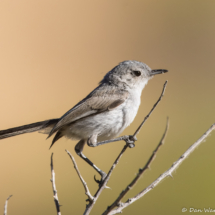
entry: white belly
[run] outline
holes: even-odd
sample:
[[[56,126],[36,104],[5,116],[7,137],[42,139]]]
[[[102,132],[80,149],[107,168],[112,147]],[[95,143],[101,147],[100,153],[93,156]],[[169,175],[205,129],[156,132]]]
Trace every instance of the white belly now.
[[[135,117],[137,113],[140,103],[140,94],[139,96],[134,94],[135,96],[136,97],[132,96],[125,101],[124,103],[113,110],[105,112],[79,120],[72,124],[64,131],[64,135],[71,139],[88,139],[91,135],[96,134],[98,135],[98,141],[100,141],[110,139],[120,134],[125,128],[131,124]]]

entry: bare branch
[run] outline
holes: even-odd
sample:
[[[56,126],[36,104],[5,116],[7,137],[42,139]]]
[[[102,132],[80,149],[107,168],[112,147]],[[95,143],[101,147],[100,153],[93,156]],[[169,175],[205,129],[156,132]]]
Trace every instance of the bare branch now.
[[[53,152],[51,155],[51,165],[50,163],[51,167],[51,172],[52,178],[51,180],[53,189],[54,197],[53,195],[54,199],[54,200],[57,212],[57,215],[61,215],[60,208],[60,206],[58,198],[57,191],[55,183],[55,174],[53,166]]]
[[[6,199],[4,209],[4,215],[7,215],[7,210],[8,200],[13,196],[11,195]]]
[[[106,215],[110,213],[115,207],[119,206],[119,204],[123,197],[130,191],[140,178],[143,174],[149,167],[154,158],[155,158],[156,154],[161,146],[163,145],[164,141],[165,138],[168,130],[169,124],[168,119],[167,117],[167,121],[165,130],[163,135],[159,143],[156,148],[153,152],[146,164],[142,169],[140,168],[138,173],[137,175],[132,181],[126,188],[126,189],[122,191],[117,199],[113,202],[111,206],[109,206],[105,212],[101,215]]]
[[[127,149],[128,145],[125,145],[122,150],[113,164],[106,177],[99,188],[94,196],[94,197],[93,201],[88,204],[84,213],[84,215],[86,215],[90,214],[91,211],[98,198],[102,192],[106,187],[108,181],[109,181],[111,174],[116,166],[118,164],[119,160],[125,151]]]
[[[68,150],[65,150],[72,160],[72,161],[74,165],[74,167],[83,185],[85,190],[85,193],[88,197],[89,202],[92,202],[94,198],[91,194],[88,188],[87,184],[84,180],[79,171],[76,163],[74,158]]]
[[[143,190],[135,196],[132,198],[128,199],[125,203],[121,203],[118,208],[117,208],[109,213],[109,215],[118,214],[116,213],[121,213],[123,209],[127,207],[131,204],[137,200],[142,197],[156,186],[165,178],[168,176],[171,176],[172,178],[172,172],[176,170],[176,169],[191,153],[195,149],[200,145],[203,141],[215,128],[215,124],[213,124],[195,143],[189,147],[187,151],[175,162],[173,164],[167,171],[160,175],[156,180]]]

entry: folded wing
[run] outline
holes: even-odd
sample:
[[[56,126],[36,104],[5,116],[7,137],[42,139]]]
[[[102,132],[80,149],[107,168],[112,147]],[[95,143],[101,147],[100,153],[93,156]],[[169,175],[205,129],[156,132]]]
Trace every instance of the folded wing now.
[[[117,87],[109,86],[105,85],[107,86],[100,86],[93,91],[84,99],[71,109],[65,114],[63,115],[53,128],[50,133],[48,137],[49,137],[63,127],[73,122],[83,118],[88,117],[94,114],[98,114],[107,111],[111,111],[125,102],[129,95],[127,91],[118,89]]]

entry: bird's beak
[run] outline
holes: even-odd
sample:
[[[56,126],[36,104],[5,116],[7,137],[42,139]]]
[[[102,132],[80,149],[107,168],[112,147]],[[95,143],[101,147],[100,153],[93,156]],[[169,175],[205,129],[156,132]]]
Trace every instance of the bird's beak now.
[[[168,70],[162,69],[158,69],[154,70],[151,70],[150,75],[150,76],[154,76],[155,75],[164,73],[168,72]]]

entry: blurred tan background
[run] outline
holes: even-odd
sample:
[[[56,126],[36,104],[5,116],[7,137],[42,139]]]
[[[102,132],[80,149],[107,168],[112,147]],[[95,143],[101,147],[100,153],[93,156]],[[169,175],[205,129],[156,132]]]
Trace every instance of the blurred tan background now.
[[[169,81],[164,98],[142,129],[135,148],[127,150],[114,172],[108,185],[112,190],[105,190],[91,213],[100,215],[133,178],[137,172],[145,163],[158,143],[165,128],[166,116],[170,117],[170,127],[165,144],[161,149],[149,170],[125,199],[126,200],[148,185],[172,165],[186,149],[200,137],[215,121],[215,0],[189,0],[160,0],[76,1],[38,0],[32,1],[22,0],[16,1],[0,0],[0,130],[12,127],[62,116],[68,110],[95,88],[106,72],[122,61],[130,59],[142,61],[154,69],[169,69],[169,74],[157,76],[151,80],[143,92],[141,106],[135,121],[123,134],[132,134],[159,97],[165,80]],[[75,142],[63,138],[55,144],[52,150],[48,150],[52,139],[46,140],[46,136],[36,133],[18,136],[0,141],[0,170],[1,174],[0,193],[0,209],[3,213],[4,202],[9,195],[13,195],[9,202],[8,214],[56,214],[50,178],[50,154],[54,151],[54,164],[56,175],[56,183],[62,214],[83,214],[86,197],[81,183],[65,150],[66,148],[74,155],[78,165],[93,194],[98,189],[93,179],[95,171],[77,156],[74,151]],[[144,197],[123,211],[124,215],[133,214],[137,215],[144,214],[152,215],[181,214],[182,207],[191,208],[214,208],[215,178],[214,168],[215,162],[215,131],[173,174],[174,179],[168,178]],[[107,171],[124,145],[123,141],[95,148],[86,147],[84,153],[103,170]]]

